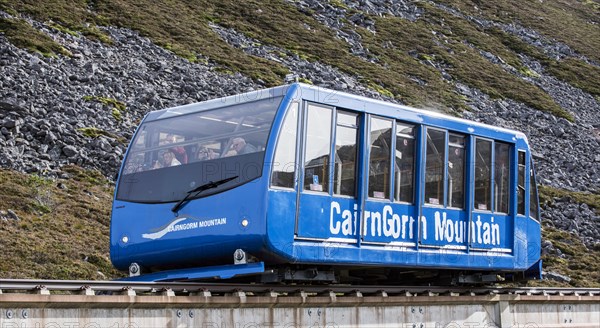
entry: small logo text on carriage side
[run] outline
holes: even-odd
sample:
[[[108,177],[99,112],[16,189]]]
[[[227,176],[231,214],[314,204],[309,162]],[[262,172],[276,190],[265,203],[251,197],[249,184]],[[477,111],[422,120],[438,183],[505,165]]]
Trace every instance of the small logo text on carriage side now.
[[[221,225],[227,224],[227,218],[206,219],[204,220],[199,219],[190,217],[183,217],[175,219],[165,226],[158,228],[155,232],[142,234],[143,238],[152,240],[159,239],[170,233],[174,232],[205,228]]]
[[[420,222],[421,238],[425,241],[432,239],[440,243],[454,244],[468,242],[466,235],[470,232],[471,243],[485,245],[502,245],[501,238],[501,224],[492,216],[476,215],[470,223],[470,229],[468,229],[469,222],[458,218],[442,210],[437,210],[432,217],[421,216]],[[418,221],[412,216],[404,214],[394,213],[394,208],[390,205],[384,205],[380,211],[369,211],[365,210],[362,236],[383,237],[389,237],[391,241],[414,241],[418,228]],[[329,218],[329,230],[332,235],[348,237],[356,235],[358,213],[356,204],[353,209],[344,209],[337,201],[332,201],[330,205]]]

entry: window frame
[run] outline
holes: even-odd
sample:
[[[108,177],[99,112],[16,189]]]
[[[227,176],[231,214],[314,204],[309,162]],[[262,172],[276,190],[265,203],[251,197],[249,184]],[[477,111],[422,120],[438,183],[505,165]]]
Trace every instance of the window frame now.
[[[298,190],[301,192],[306,193],[310,193],[318,195],[331,195],[332,189],[332,181],[331,177],[332,171],[332,167],[331,163],[333,154],[332,155],[332,150],[335,146],[332,140],[335,137],[333,128],[335,124],[335,107],[311,101],[304,101],[302,108],[302,115],[301,119],[302,125],[301,131],[302,135],[300,149],[301,157],[299,161],[301,164],[302,172],[300,177],[299,175]],[[309,106],[312,106],[329,109],[331,112],[331,121],[329,125],[329,147],[327,171],[328,175],[327,188],[323,188],[323,191],[305,189],[306,168],[306,156],[308,133],[308,118]]]
[[[447,198],[447,177],[448,147],[448,135],[449,131],[447,129],[439,128],[431,126],[424,125],[424,142],[422,143],[423,151],[423,156],[421,161],[425,164],[422,166],[423,174],[423,178],[424,178],[422,187],[423,200],[422,205],[434,207],[439,208],[446,208]],[[442,193],[441,202],[438,204],[431,203],[426,201],[427,183],[427,168],[428,158],[427,154],[428,138],[428,130],[438,131],[444,133],[444,157],[442,161],[443,172],[442,183]]]
[[[473,136],[474,138],[473,161],[472,159],[473,167],[473,174],[474,174],[472,183],[473,185],[472,210],[475,212],[490,213],[494,213],[494,192],[493,188],[494,184],[494,160],[495,162],[494,146],[495,140],[489,138],[477,136]],[[477,179],[475,176],[476,173],[477,140],[480,140],[490,142],[490,169],[489,178],[490,191],[489,193],[490,199],[489,201],[490,205],[488,209],[480,209],[476,208],[475,196],[476,194],[475,184]]]
[[[493,212],[506,215],[510,215],[512,202],[511,191],[513,185],[512,178],[512,173],[511,165],[513,165],[514,161],[512,158],[514,153],[514,149],[515,145],[507,142],[494,140],[493,149],[493,162],[492,183],[493,195],[492,202]],[[506,212],[498,210],[496,204],[496,199],[497,195],[495,189],[495,185],[497,180],[496,173],[496,145],[500,144],[508,146],[508,158],[506,162],[508,163],[508,184],[507,210]]]
[[[359,192],[358,188],[359,184],[360,152],[361,148],[361,128],[360,130],[361,113],[343,108],[334,107],[334,119],[332,139],[331,168],[333,172],[330,174],[332,183],[331,184],[331,195],[335,197],[354,199],[358,198]],[[339,194],[335,192],[335,186],[337,182],[335,175],[335,157],[338,153],[336,148],[337,144],[338,128],[339,126],[354,129],[356,133],[355,140],[355,148],[356,146],[354,164],[355,162],[354,171],[354,195],[349,195]],[[351,114],[356,116],[356,120],[355,124],[342,123],[338,122],[338,116],[339,112]]]
[[[419,181],[418,175],[419,171],[417,168],[417,162],[420,138],[418,136],[422,125],[399,120],[395,120],[392,133],[394,137],[392,141],[393,146],[392,153],[392,188],[393,192],[391,196],[392,202],[397,204],[414,205],[419,201],[416,193],[417,187],[417,181]],[[396,181],[395,177],[396,169],[396,162],[397,140],[399,136],[413,140],[412,183],[412,201],[410,202],[399,200],[396,199]],[[398,123],[412,126],[413,130],[413,134],[411,135],[400,133],[397,131]]]
[[[517,150],[516,172],[517,176],[516,187],[516,195],[517,200],[515,204],[515,212],[517,216],[526,216],[527,204],[527,184],[526,186],[527,162],[526,151],[522,150]],[[522,211],[520,211],[519,192],[522,189],[523,194],[522,207]],[[520,172],[521,166],[523,169],[523,178],[522,185],[520,184],[521,176]],[[522,155],[523,160],[523,164],[519,163]]]
[[[297,189],[299,185],[299,168],[300,170],[299,162],[301,149],[299,147],[300,141],[299,134],[303,117],[302,112],[303,109],[301,101],[296,100],[292,100],[286,110],[280,129],[283,129],[289,114],[292,110],[292,106],[296,106],[297,115],[295,124],[294,161],[293,183],[292,187],[277,186],[273,184],[273,176],[275,172],[275,165],[280,142],[282,135],[282,130],[280,130],[275,141],[275,142],[271,172],[269,178],[269,189],[286,190],[288,191]]]
[[[366,158],[367,163],[366,168],[366,175],[367,179],[366,184],[366,199],[370,201],[389,202],[393,202],[393,165],[392,165],[394,158],[393,147],[395,147],[395,141],[393,135],[395,131],[396,121],[395,119],[379,115],[369,114],[367,119],[368,125],[366,130],[367,140],[365,140],[365,146],[368,151]],[[390,140],[388,156],[389,166],[387,171],[388,175],[387,183],[389,190],[387,197],[380,198],[374,197],[370,195],[371,171],[371,143],[372,141],[371,136],[372,120],[377,119],[391,123],[390,136]]]
[[[468,154],[467,150],[468,150],[469,135],[457,132],[448,131],[447,136],[447,141],[446,148],[447,146],[446,157],[446,173],[447,175],[446,180],[447,188],[446,195],[447,203],[445,207],[450,209],[463,210],[467,209],[467,175],[469,171],[468,168],[468,160],[467,156]],[[463,149],[463,180],[462,178],[463,188],[462,187],[463,196],[462,207],[455,207],[451,205],[449,200],[449,196],[451,192],[449,184],[449,174],[448,170],[449,158],[449,153],[451,144],[450,141],[450,135],[460,136],[463,137],[464,143],[463,145],[452,143],[452,146]]]
[[[529,218],[537,222],[541,222],[541,214],[539,202],[539,191],[537,187],[537,175],[533,161],[530,157],[529,173],[530,171],[529,186],[529,193],[527,193],[529,196]],[[536,216],[534,217],[531,212],[532,206],[535,206]]]

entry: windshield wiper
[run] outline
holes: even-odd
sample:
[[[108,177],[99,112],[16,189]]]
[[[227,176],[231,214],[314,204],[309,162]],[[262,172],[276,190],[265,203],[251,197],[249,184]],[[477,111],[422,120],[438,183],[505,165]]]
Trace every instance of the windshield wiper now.
[[[187,192],[187,195],[176,204],[172,207],[171,211],[175,213],[182,207],[183,207],[190,198],[193,193],[195,197],[203,191],[215,188],[221,185],[237,178],[238,176],[233,177],[227,178],[221,180],[215,181],[210,181],[207,183],[197,187]]]

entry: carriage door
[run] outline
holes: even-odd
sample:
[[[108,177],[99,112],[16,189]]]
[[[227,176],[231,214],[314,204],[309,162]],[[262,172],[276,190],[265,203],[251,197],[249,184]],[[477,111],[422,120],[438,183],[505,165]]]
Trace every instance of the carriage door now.
[[[430,127],[426,127],[425,132],[425,167],[423,179],[424,190],[419,233],[419,239],[421,247],[430,247],[460,250],[466,249],[469,217],[465,202],[465,186],[468,180],[466,175],[467,135],[456,133]]]
[[[395,121],[384,117],[371,116],[369,121],[368,152],[368,186],[362,225],[362,239],[364,244],[376,244],[390,246],[414,246],[416,242],[417,223],[416,208],[414,204],[415,142],[415,125]]]
[[[357,211],[356,190],[357,145],[358,127],[358,114],[318,104],[306,103],[304,110],[304,134],[302,152],[301,191],[299,197],[299,204],[296,221],[296,237],[300,239],[332,241],[339,242],[356,242],[356,216]]]

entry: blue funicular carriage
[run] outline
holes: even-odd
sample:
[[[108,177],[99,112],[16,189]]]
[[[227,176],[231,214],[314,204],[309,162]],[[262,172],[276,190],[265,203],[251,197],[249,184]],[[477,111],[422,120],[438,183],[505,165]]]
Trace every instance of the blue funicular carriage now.
[[[299,83],[152,112],[144,118],[129,147],[117,183],[111,221],[111,258],[116,268],[130,271],[129,280],[152,281],[197,280],[218,278],[257,279],[264,281],[389,283],[393,284],[429,282],[476,283],[537,278],[541,272],[539,207],[531,154],[526,138],[522,133],[435,113]]]

